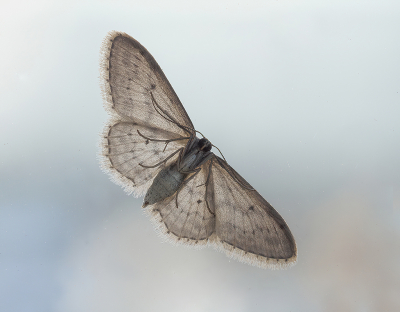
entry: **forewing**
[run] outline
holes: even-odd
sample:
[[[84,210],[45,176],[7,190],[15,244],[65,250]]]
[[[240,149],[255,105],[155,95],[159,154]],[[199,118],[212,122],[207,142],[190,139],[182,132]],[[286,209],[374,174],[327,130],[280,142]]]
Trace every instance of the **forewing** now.
[[[222,159],[216,156],[213,160],[211,186],[214,192],[213,205],[215,206],[216,220],[215,232],[218,238],[215,243],[218,248],[223,250],[229,255],[241,261],[262,267],[277,268],[287,267],[295,263],[297,258],[297,248],[293,237],[286,223],[276,210],[231,167]]]
[[[117,121],[110,126],[107,126],[104,131],[102,141],[102,168],[111,175],[116,183],[124,187],[129,193],[133,192],[135,196],[142,196],[147,190],[156,174],[160,171],[163,166],[158,166],[154,168],[147,168],[140,165],[151,166],[163,161],[175,152],[186,145],[188,140],[186,139],[172,141],[168,143],[164,141],[154,141],[157,140],[166,140],[180,138],[176,134],[155,128],[146,127],[132,122]],[[177,159],[179,153],[177,153],[165,162],[166,166]]]
[[[165,234],[168,239],[180,243],[190,245],[203,245],[207,243],[208,239],[214,233],[215,225],[215,214],[207,207],[206,196],[206,184],[209,167],[209,161],[198,168],[202,169],[198,173],[188,177],[184,182],[180,190],[172,196],[147,208],[151,215],[155,224],[161,233]]]
[[[160,67],[150,53],[137,41],[125,33],[111,32],[104,40],[101,53],[101,69],[102,91],[106,109],[114,117],[123,120],[129,120],[144,126],[160,129],[182,135],[186,135],[185,127],[193,129],[192,123],[180,101]]]

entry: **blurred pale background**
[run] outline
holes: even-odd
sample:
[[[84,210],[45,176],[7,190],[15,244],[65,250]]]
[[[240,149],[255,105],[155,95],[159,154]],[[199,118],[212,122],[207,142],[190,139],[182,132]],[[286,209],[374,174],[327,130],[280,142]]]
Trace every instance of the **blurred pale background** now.
[[[0,97],[0,311],[78,312],[134,311],[400,311],[400,3],[396,1],[120,1],[2,1],[0,5]],[[124,31],[141,42],[153,55],[163,69],[196,127],[221,149],[230,164],[254,186],[284,217],[297,240],[300,257],[296,266],[284,271],[263,270],[234,261],[210,248],[195,250],[163,243],[140,208],[142,200],[128,196],[100,170],[96,156],[98,136],[107,117],[103,109],[98,82],[99,51],[102,40],[110,30]]]

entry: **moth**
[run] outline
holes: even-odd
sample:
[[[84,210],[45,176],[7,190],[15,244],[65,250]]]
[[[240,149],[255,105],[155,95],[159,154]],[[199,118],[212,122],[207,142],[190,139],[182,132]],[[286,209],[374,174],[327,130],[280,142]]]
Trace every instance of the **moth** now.
[[[279,213],[242,177],[222,158],[213,153],[211,142],[195,129],[186,111],[160,67],[150,53],[137,41],[125,33],[111,31],[104,40],[101,50],[101,87],[105,108],[110,116],[101,137],[101,168],[110,175],[112,180],[137,197],[144,195],[143,207],[150,216],[160,233],[170,241],[181,244],[195,246],[210,245],[232,257],[246,263],[263,268],[284,268],[295,264],[297,257],[297,247],[291,231]]]

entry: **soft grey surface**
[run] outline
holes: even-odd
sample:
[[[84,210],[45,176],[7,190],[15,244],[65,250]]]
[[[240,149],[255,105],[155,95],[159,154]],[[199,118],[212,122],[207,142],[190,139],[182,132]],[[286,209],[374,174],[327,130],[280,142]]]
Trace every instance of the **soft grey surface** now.
[[[1,50],[0,79],[0,293],[1,311],[58,311],[62,312],[145,311],[398,311],[400,307],[400,125],[400,25],[398,1],[311,1],[202,1],[197,3],[186,1],[6,1],[0,7]],[[142,43],[158,61],[184,105],[195,126],[222,150],[229,163],[261,193],[284,217],[298,242],[299,260],[295,267],[282,271],[263,270],[234,261],[211,249],[195,250],[163,243],[140,208],[142,199],[130,198],[100,170],[96,156],[98,137],[106,120],[98,84],[98,61],[101,42],[109,30],[124,31]]]

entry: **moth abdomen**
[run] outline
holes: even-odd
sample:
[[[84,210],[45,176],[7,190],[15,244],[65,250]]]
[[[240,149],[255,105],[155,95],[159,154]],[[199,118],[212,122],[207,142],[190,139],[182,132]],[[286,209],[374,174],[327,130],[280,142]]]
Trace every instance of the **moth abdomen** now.
[[[176,164],[174,164],[163,169],[158,173],[154,179],[152,184],[146,193],[142,207],[145,207],[161,201],[173,195],[179,188],[185,179],[186,175],[178,171]]]

